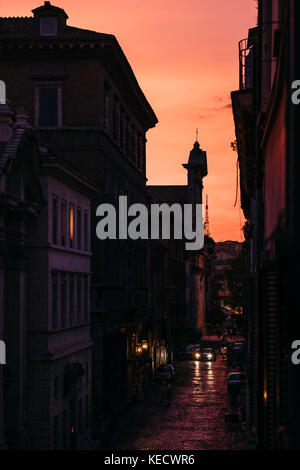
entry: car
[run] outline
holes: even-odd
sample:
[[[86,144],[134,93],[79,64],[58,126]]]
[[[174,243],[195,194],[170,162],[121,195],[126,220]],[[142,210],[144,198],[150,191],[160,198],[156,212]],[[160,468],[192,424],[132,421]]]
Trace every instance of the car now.
[[[242,351],[244,348],[244,343],[242,342],[234,342],[232,345],[232,350],[235,351]]]
[[[171,364],[161,364],[158,368],[156,374],[156,379],[159,381],[165,379],[163,380],[171,381],[173,380],[175,375],[175,371],[173,365]]]
[[[234,370],[229,373],[227,385],[228,387],[228,393],[232,394],[240,392],[245,380],[245,376],[243,372],[239,370]]]
[[[195,351],[194,356],[194,357],[196,360],[205,361],[215,361],[216,359],[216,354],[213,348],[203,348],[198,351]]]
[[[185,348],[185,350],[184,355],[186,359],[191,359],[193,358],[194,350],[194,345],[190,345]]]

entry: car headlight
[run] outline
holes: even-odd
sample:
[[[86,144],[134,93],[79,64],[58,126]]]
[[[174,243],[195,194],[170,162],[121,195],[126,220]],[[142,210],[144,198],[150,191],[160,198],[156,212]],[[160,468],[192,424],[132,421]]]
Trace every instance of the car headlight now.
[[[199,353],[195,353],[195,358],[198,359],[200,358],[200,354]]]
[[[208,354],[207,358],[208,357],[210,359],[213,357],[212,354]]]

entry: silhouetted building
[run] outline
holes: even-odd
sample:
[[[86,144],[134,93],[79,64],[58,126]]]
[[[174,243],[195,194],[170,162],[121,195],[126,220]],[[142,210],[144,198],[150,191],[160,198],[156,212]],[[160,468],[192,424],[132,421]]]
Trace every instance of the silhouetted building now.
[[[247,263],[247,297],[244,307],[248,310],[250,323],[249,346],[249,366],[248,437],[256,442],[258,448],[275,449],[299,448],[299,430],[300,408],[299,400],[300,378],[300,368],[292,363],[292,342],[299,337],[298,290],[299,250],[299,166],[298,162],[299,148],[297,129],[299,125],[299,107],[291,102],[291,83],[300,77],[299,62],[299,23],[300,17],[299,2],[281,0],[258,1],[258,26],[249,30],[248,38],[240,42],[240,90],[231,93],[236,132],[239,163],[242,207],[247,221],[245,233],[248,248]]]
[[[149,342],[152,336],[147,283],[147,267],[148,247],[144,242],[121,240],[100,240],[96,238],[96,209],[100,203],[107,202],[116,204],[119,195],[127,195],[129,204],[136,202],[147,203],[145,137],[146,131],[157,123],[157,118],[145,97],[121,48],[113,35],[99,33],[69,26],[65,11],[47,2],[42,6],[33,10],[33,18],[0,18],[0,42],[1,48],[0,75],[7,85],[7,96],[12,110],[21,105],[27,110],[38,142],[53,149],[59,161],[67,161],[76,167],[97,186],[97,193],[92,202],[90,225],[92,260],[91,273],[93,360],[93,411],[96,427],[103,412],[111,417],[117,414],[120,407],[130,395],[135,384],[141,380],[146,363],[151,362],[152,346]],[[84,237],[85,209],[82,203],[80,219],[75,201],[66,197],[67,204],[75,204],[74,231],[80,229]],[[61,267],[60,278],[64,276],[64,271]],[[85,258],[81,255],[82,264]]]
[[[171,239],[164,242],[168,250],[167,263],[165,271],[166,281],[165,288],[166,308],[168,312],[168,331],[170,348],[184,344],[188,339],[188,331],[194,335],[205,334],[206,330],[205,317],[205,276],[206,272],[205,249],[186,251],[184,240]],[[194,209],[196,204],[202,204],[203,179],[207,174],[207,167],[206,152],[200,148],[198,141],[196,141],[190,153],[188,163],[183,165],[187,170],[187,185],[179,186],[163,186],[148,185],[146,190],[154,203],[166,203],[171,207],[173,203],[186,204],[193,204]],[[193,217],[193,228],[195,228],[195,211]]]

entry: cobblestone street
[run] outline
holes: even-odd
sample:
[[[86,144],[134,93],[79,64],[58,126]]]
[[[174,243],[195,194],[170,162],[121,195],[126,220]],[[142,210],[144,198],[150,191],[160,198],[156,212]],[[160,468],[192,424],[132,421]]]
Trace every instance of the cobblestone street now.
[[[151,385],[145,394],[145,398],[142,403],[135,406],[119,421],[117,429],[111,437],[110,448],[117,450],[193,450],[243,449],[243,434],[241,430],[235,431],[229,430],[224,421],[224,415],[225,411],[233,410],[236,405],[231,403],[227,393],[227,378],[228,372],[226,362],[219,357],[216,362],[183,361],[176,364],[176,377],[173,389],[173,399],[170,406],[162,405],[160,401],[160,389],[158,384]]]

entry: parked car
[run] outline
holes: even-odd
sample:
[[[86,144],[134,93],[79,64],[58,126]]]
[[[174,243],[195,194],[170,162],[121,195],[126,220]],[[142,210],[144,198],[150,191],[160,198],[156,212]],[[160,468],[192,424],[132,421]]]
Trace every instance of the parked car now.
[[[156,373],[156,379],[159,381],[165,379],[163,380],[171,381],[173,380],[175,375],[175,371],[173,365],[169,364],[165,364],[159,366]]]
[[[228,393],[232,394],[239,393],[240,393],[242,385],[243,385],[245,380],[245,376],[243,372],[239,370],[234,370],[229,373],[228,380]]]
[[[185,348],[185,352],[184,355],[186,359],[193,359],[194,349],[194,345],[190,345]]]
[[[203,348],[194,353],[194,357],[196,360],[205,361],[215,361],[216,359],[216,354],[213,348]]]
[[[232,345],[232,350],[235,351],[239,352],[244,350],[244,343],[242,342],[234,342]]]

